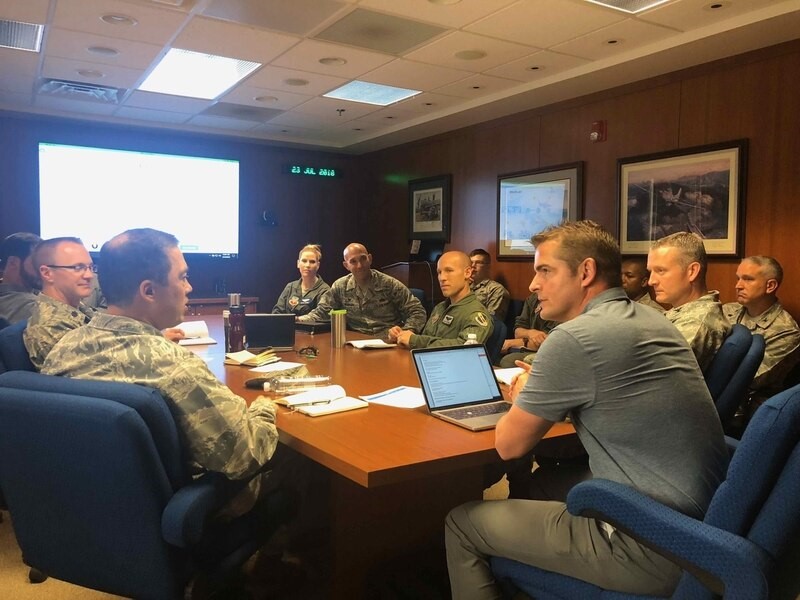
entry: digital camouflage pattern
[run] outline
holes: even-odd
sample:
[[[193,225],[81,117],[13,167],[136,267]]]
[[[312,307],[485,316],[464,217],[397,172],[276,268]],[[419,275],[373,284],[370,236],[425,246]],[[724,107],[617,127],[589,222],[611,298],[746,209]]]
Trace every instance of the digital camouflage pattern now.
[[[44,294],[37,294],[37,300],[23,334],[23,340],[31,361],[37,369],[41,369],[46,357],[59,340],[70,331],[86,325],[94,315],[96,311],[82,303],[76,308]]]
[[[21,291],[16,287],[9,284],[0,283],[0,318],[7,320],[11,324],[29,318],[36,300],[36,294],[26,291]]]
[[[711,291],[695,300],[671,309],[665,313],[666,317],[677,327],[689,344],[694,353],[701,371],[705,372],[722,343],[727,336],[731,327],[730,322],[724,317],[718,291]]]
[[[662,313],[666,313],[666,309],[652,299],[649,293],[645,293],[636,301],[641,304],[648,306],[657,310]]]
[[[474,283],[469,287],[473,293],[488,311],[490,315],[495,315],[500,321],[505,321],[510,301],[510,293],[503,285],[491,279],[488,279],[476,284]]]
[[[154,327],[131,318],[98,313],[87,325],[67,333],[48,355],[41,373],[77,378],[134,383],[157,389],[167,402],[187,450],[187,457],[193,465],[203,470],[219,472],[231,479],[243,479],[253,474],[272,457],[278,442],[274,404],[261,396],[248,407],[244,399],[235,394],[212,374],[202,359],[183,347],[168,340]],[[237,514],[252,506],[258,491],[257,477],[249,489],[250,502],[237,498]]]
[[[321,298],[330,288],[327,283],[324,282],[321,277],[317,277],[317,280],[312,288],[304,294],[302,290],[302,279],[288,283],[281,294],[272,310],[273,313],[294,314],[297,316],[307,314],[317,306]]]
[[[476,335],[477,343],[485,343],[493,331],[493,318],[479,301],[474,294],[470,293],[466,297],[455,303],[451,303],[449,299],[437,304],[432,313],[421,334],[411,336],[409,342],[410,349],[419,348],[463,345],[471,333]]]
[[[353,275],[349,274],[336,280],[329,291],[323,295],[317,307],[307,315],[301,317],[299,321],[328,321],[330,311],[343,309],[347,311],[346,319],[348,328],[362,333],[383,337],[392,326],[399,325],[404,329],[420,332],[425,325],[426,315],[425,310],[419,300],[413,296],[407,287],[397,279],[371,268],[371,279],[366,287],[359,287]]]
[[[731,323],[740,323],[745,326],[754,334],[763,335],[765,342],[765,352],[763,360],[750,387],[754,390],[764,391],[769,397],[782,389],[785,377],[797,363],[800,358],[800,330],[794,318],[783,308],[779,302],[775,302],[771,307],[756,317],[749,317],[745,307],[738,303],[726,303],[723,307],[724,314]]]

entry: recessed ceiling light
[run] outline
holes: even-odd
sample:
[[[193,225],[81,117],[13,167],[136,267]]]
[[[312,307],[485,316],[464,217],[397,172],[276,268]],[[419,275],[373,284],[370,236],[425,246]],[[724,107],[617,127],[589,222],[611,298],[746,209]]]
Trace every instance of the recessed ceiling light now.
[[[613,39],[609,39],[611,40],[606,40],[604,43],[607,45],[615,45],[622,42],[620,41],[622,40]]]
[[[111,57],[119,55],[119,50],[110,47],[100,46],[91,46],[86,49],[89,53],[98,55],[103,56]]]
[[[78,75],[87,78],[101,78],[106,77],[104,73],[100,71],[92,69],[80,69],[76,71]]]
[[[541,70],[542,68],[542,67],[537,65],[533,65],[529,67],[526,69],[533,71]]]
[[[138,20],[132,17],[126,15],[118,14],[107,14],[100,17],[103,22],[113,25],[134,26],[138,24]]]
[[[388,120],[394,119],[396,117],[392,116],[385,116],[384,118]]]
[[[304,79],[298,78],[290,78],[283,80],[286,85],[298,87],[308,85],[309,81]]]
[[[325,58],[321,58],[318,62],[324,65],[329,66],[341,66],[347,64],[347,60],[337,57],[326,57]]]
[[[43,25],[6,20],[0,20],[0,47],[36,52],[39,53],[43,34]]]
[[[480,50],[464,50],[455,53],[455,57],[462,60],[477,60],[487,57],[487,52]]]
[[[278,102],[278,98],[274,96],[258,96],[253,98],[253,100],[258,102],[265,103],[271,103]]]
[[[720,1],[718,2],[714,2],[710,4],[704,5],[702,9],[712,11],[727,8],[730,6],[730,2],[724,1]]]
[[[353,128],[353,131],[362,131],[362,128]]]
[[[260,67],[260,63],[172,48],[168,52],[148,76],[139,88],[140,90],[166,94],[205,99],[214,99]]]
[[[432,106],[435,104],[431,102],[426,102],[425,101],[424,106]]]
[[[477,90],[482,89],[482,86],[479,86],[475,85],[477,86],[472,86],[472,89]]]
[[[339,99],[382,106],[386,106],[414,96],[422,92],[418,90],[413,90],[355,80],[325,94],[324,97]]]

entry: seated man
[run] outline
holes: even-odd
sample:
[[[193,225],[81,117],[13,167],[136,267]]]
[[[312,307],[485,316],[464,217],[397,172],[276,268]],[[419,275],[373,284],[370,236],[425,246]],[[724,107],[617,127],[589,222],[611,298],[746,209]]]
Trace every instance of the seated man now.
[[[538,349],[549,333],[558,323],[542,319],[539,313],[539,301],[536,294],[532,293],[526,300],[519,316],[515,320],[514,339],[505,340],[503,347],[503,354],[513,349],[513,351],[502,358],[500,362],[500,367],[507,368],[514,367],[517,360],[522,360],[531,363]]]
[[[489,278],[491,266],[491,257],[485,249],[475,249],[469,255],[473,271],[472,276],[471,291],[493,316],[497,317],[501,321],[505,321],[510,301],[510,293],[503,285]]]
[[[47,356],[41,373],[69,377],[135,383],[157,389],[168,403],[184,442],[187,459],[198,469],[219,472],[232,479],[244,479],[256,473],[272,457],[278,442],[274,404],[262,396],[249,405],[213,375],[202,358],[165,338],[160,330],[181,323],[191,286],[188,281],[188,267],[173,235],[150,229],[133,229],[116,236],[104,244],[100,252],[100,283],[108,302],[108,312],[97,312],[88,324],[64,335]],[[259,477],[225,509],[229,517],[243,514],[253,506],[259,491]]]
[[[384,338],[392,327],[397,326],[404,330],[409,330],[415,333],[421,331],[425,323],[426,316],[425,309],[417,298],[413,296],[406,286],[396,279],[379,271],[371,269],[372,257],[364,246],[358,243],[351,243],[345,248],[343,265],[351,273],[336,280],[331,287],[321,298],[317,307],[305,315],[298,317],[298,322],[317,321],[327,321],[331,310],[346,309],[347,328],[360,332]]]
[[[650,274],[646,265],[646,258],[642,257],[623,258],[622,265],[622,286],[629,298],[644,305],[652,307],[662,313],[665,313],[665,308],[652,299],[648,283]]]
[[[723,310],[730,323],[742,323],[755,334],[763,335],[765,342],[765,355],[750,387],[755,401],[755,408],[768,398],[782,390],[785,377],[798,362],[800,358],[800,330],[794,319],[781,305],[776,295],[783,278],[783,269],[776,259],[766,256],[752,256],[742,260],[736,272],[737,281],[736,288],[738,302],[723,304]]]
[[[41,240],[38,235],[22,232],[7,236],[0,245],[0,265],[3,275],[0,285],[0,319],[4,319],[10,324],[27,319],[30,315],[35,304],[36,298],[35,294],[39,287],[38,275],[34,269],[31,254],[34,248]]]
[[[438,346],[453,346],[462,345],[467,341],[469,334],[475,334],[475,343],[484,343],[493,331],[492,319],[487,310],[470,291],[470,276],[472,269],[469,258],[464,252],[450,251],[442,255],[437,264],[438,279],[442,293],[445,299],[435,307],[421,334],[395,327],[389,330],[389,340],[397,342],[400,346],[408,348],[420,348]]]
[[[706,284],[707,258],[702,238],[693,233],[678,232],[659,239],[653,243],[648,255],[647,267],[650,271],[649,283],[653,288],[658,302],[671,305],[672,309],[666,312],[666,318],[677,327],[691,347],[702,371],[706,371],[730,330],[730,324],[724,316],[717,291],[709,291]]]
[[[83,300],[92,294],[95,267],[89,254],[79,238],[63,237],[46,240],[40,243],[33,252],[34,267],[40,275],[42,288],[22,337],[31,361],[37,369],[41,369],[47,355],[56,343],[69,331],[85,325],[95,315],[95,310],[85,305]]]
[[[570,415],[578,436],[586,447],[594,476],[623,483],[690,516],[701,518],[725,473],[728,457],[719,418],[694,357],[679,332],[657,313],[629,300],[621,288],[619,247],[612,236],[588,220],[548,228],[531,239],[535,247],[535,275],[530,288],[540,297],[542,317],[560,322],[540,347],[529,373],[521,376],[512,388],[513,406],[496,426],[495,445],[503,460],[526,455],[555,424]],[[624,593],[669,596],[681,575],[681,569],[623,532],[596,519],[571,515],[562,501],[507,500],[470,502],[452,510],[445,520],[446,551],[453,598],[494,599],[503,596],[491,573],[488,556],[502,556]]]

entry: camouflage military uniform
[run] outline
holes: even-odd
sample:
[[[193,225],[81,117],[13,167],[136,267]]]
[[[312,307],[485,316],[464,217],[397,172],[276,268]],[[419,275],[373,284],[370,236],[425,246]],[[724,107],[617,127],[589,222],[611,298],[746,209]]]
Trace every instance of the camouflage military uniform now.
[[[243,479],[253,474],[273,456],[278,440],[274,405],[264,397],[256,400],[249,406],[212,374],[202,359],[183,347],[166,339],[158,330],[149,325],[131,318],[97,313],[88,325],[67,333],[48,355],[41,373],[87,379],[135,383],[158,389],[169,406],[183,439],[188,445],[187,458],[200,469],[222,473],[232,479]],[[237,496],[235,506],[229,505],[229,513],[241,514],[253,506],[258,490],[258,477],[246,491],[246,497]]]
[[[724,316],[717,291],[711,291],[697,299],[671,309],[665,313],[667,318],[677,327],[689,344],[695,355],[701,369],[704,373],[730,330],[731,325]]]
[[[391,327],[399,325],[404,329],[420,332],[425,325],[426,313],[419,300],[412,295],[407,287],[396,279],[372,268],[369,284],[364,288],[357,284],[353,275],[349,274],[336,280],[329,291],[322,296],[317,307],[308,314],[300,318],[300,321],[329,320],[329,312],[334,309],[346,309],[347,328],[367,334],[384,336]]]
[[[501,284],[493,280],[488,279],[475,284],[474,282],[470,287],[472,292],[488,311],[490,315],[496,316],[499,320],[504,321],[507,313],[510,300],[510,294],[506,288]]]
[[[36,294],[26,291],[21,291],[16,287],[9,284],[4,284],[0,283],[0,317],[6,320],[11,324],[27,319],[30,315],[36,302]]]
[[[548,333],[559,323],[552,321],[542,319],[537,310],[539,305],[538,297],[536,293],[532,293],[525,301],[520,315],[516,317],[514,325],[514,331],[519,328],[528,329],[534,329]],[[518,349],[514,348],[515,352],[509,353],[500,360],[500,366],[504,368],[514,367],[517,360],[523,360],[530,364],[535,356],[537,350],[527,349]]]
[[[635,301],[646,306],[652,307],[662,313],[666,313],[666,309],[652,299],[649,293],[645,293],[638,299]]]
[[[23,340],[31,361],[37,369],[41,369],[47,355],[54,346],[67,332],[87,324],[94,315],[96,311],[82,303],[76,308],[44,294],[39,294],[23,335]]]
[[[750,317],[745,307],[738,303],[728,303],[723,306],[723,312],[731,323],[741,323],[753,333],[763,335],[765,342],[765,352],[763,360],[751,385],[751,389],[758,391],[767,398],[781,390],[784,379],[800,358],[800,329],[792,316],[783,308],[779,302],[775,302],[771,307],[756,317]]]
[[[493,321],[487,310],[478,300],[472,292],[454,304],[448,299],[438,304],[434,309],[421,334],[411,335],[409,345],[412,349],[439,346],[452,346],[463,345],[471,333],[476,334],[477,342],[484,343],[489,337],[493,330]]]
[[[273,313],[290,313],[298,316],[303,315],[308,313],[316,307],[324,293],[331,288],[324,282],[321,277],[317,277],[317,280],[311,289],[304,293],[302,290],[302,279],[288,283],[281,294],[272,310]]]

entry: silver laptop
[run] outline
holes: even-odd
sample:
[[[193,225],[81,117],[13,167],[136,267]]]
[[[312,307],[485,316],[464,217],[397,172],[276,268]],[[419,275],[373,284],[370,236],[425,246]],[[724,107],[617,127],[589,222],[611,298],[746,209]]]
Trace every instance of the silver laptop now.
[[[277,351],[284,351],[293,349],[295,342],[295,315],[289,314],[251,313],[253,314],[245,314],[245,329],[247,348],[250,352],[258,353],[270,347]]]
[[[503,399],[486,348],[482,345],[475,344],[451,347],[416,349],[411,352],[426,403],[431,415],[471,430],[476,431],[494,428],[498,420],[510,409],[511,405]]]

